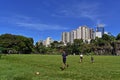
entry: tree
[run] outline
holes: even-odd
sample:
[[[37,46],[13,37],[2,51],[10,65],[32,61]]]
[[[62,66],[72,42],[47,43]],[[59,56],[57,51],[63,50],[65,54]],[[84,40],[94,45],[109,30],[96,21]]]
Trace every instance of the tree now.
[[[45,54],[47,51],[46,47],[44,46],[42,42],[38,43],[40,42],[36,42],[35,47],[36,51],[41,54]]]
[[[80,51],[84,49],[81,49],[83,44],[84,44],[83,40],[81,39],[75,39],[73,44],[72,45],[72,52],[76,54],[78,54],[83,51]]]
[[[115,37],[112,35],[104,34],[102,37],[102,39],[109,42],[110,43],[115,40]]]
[[[57,48],[59,44],[59,42],[57,41],[55,41],[50,44],[51,46],[51,48]]]
[[[119,33],[116,38],[116,40],[120,40],[120,33]]]
[[[22,53],[26,54],[27,53],[31,53],[33,48],[33,39],[32,38],[28,38],[23,36],[17,35],[8,34],[4,34],[0,36],[0,47],[3,47],[4,49],[4,51],[2,52],[6,53],[10,53],[8,52],[15,53]]]
[[[107,41],[111,41],[111,39],[109,35],[105,34],[103,34],[102,39]]]

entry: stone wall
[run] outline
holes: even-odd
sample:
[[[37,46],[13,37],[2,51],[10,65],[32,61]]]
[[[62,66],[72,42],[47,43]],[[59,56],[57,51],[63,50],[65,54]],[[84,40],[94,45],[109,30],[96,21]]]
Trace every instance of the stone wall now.
[[[115,54],[118,55],[120,55],[120,41],[116,41],[118,42],[114,42],[113,45],[114,49],[113,49]]]
[[[98,47],[100,48],[96,48],[94,51],[95,54],[98,55],[111,55],[113,51],[113,48],[105,47],[107,48],[103,47]]]

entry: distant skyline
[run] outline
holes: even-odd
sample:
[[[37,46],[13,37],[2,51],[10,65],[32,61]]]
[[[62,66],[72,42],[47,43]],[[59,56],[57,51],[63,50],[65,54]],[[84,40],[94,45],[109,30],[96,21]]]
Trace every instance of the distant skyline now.
[[[105,31],[110,32],[115,36],[119,33],[120,33],[119,26],[120,28],[120,9],[119,4],[120,6],[120,0],[0,0],[0,34],[11,33],[9,34],[21,35],[33,38],[35,42],[39,41],[40,40],[44,40],[48,37],[50,37],[55,40],[61,40],[61,36],[62,32],[66,32],[67,31],[69,32],[76,29],[80,26],[85,25],[94,29],[95,29],[96,25],[100,23],[104,24],[105,26]]]

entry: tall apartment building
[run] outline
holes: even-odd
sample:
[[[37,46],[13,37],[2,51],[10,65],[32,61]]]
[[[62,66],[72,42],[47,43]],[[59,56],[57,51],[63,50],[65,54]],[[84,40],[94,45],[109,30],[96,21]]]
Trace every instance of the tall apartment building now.
[[[50,46],[50,45],[53,41],[51,37],[47,37],[46,42],[45,40],[45,45],[46,47]]]
[[[81,39],[85,40],[92,39],[94,31],[92,28],[88,28],[87,26],[80,26],[77,30],[77,38],[75,39]]]
[[[90,35],[89,33],[90,39],[95,39],[95,33],[94,29],[90,28]]]
[[[82,32],[81,29],[82,31],[81,27],[81,25],[77,30],[76,35],[77,33],[76,39],[81,39],[82,38],[82,34],[80,33]]]
[[[73,43],[75,38],[76,40],[77,38],[77,30],[72,30],[70,33],[70,43]]]
[[[94,30],[91,28],[86,27],[88,26],[82,26],[78,27],[78,29],[74,30],[73,30],[70,32],[63,32],[62,35],[62,41],[65,43],[69,43],[67,42],[73,43],[74,41],[74,39],[83,39],[85,42],[85,40],[90,41],[88,40],[94,39]]]
[[[49,47],[52,42],[54,41],[51,37],[47,37],[46,40],[41,40],[37,43],[40,44],[41,42],[44,46]]]
[[[105,33],[104,30],[104,24],[98,24],[97,27],[95,34],[95,37],[101,38],[104,33]]]
[[[70,32],[63,32],[62,35],[62,40],[64,43],[65,44],[69,42],[70,42]]]
[[[90,37],[88,36],[89,34],[88,35],[89,31],[88,32],[89,28],[86,26],[81,26],[81,39],[86,40]]]

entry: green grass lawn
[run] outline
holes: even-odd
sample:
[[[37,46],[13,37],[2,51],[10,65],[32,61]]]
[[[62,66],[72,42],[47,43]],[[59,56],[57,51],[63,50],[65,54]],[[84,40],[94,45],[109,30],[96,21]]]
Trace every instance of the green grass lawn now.
[[[60,70],[60,66],[62,66],[62,60],[61,55],[37,55],[31,54],[33,55],[10,55],[2,56],[0,60],[0,80],[120,80],[120,57],[118,56],[94,56],[95,62],[92,64],[90,61],[90,56],[84,56],[83,63],[79,63],[79,56],[70,56],[70,54],[67,58],[67,62],[69,65],[69,67],[62,71]],[[41,73],[38,75],[34,74],[37,72]]]

